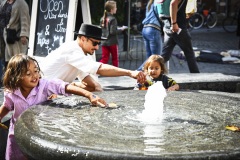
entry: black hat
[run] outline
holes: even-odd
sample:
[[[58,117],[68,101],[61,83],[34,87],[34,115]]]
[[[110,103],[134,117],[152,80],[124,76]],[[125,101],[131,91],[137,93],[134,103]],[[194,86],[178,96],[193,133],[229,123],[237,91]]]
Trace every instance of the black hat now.
[[[94,25],[81,23],[83,24],[81,26],[78,33],[76,31],[75,34],[80,35],[87,36],[85,37],[93,38],[99,40],[104,40],[108,39],[106,37],[102,37],[102,31],[101,27]]]

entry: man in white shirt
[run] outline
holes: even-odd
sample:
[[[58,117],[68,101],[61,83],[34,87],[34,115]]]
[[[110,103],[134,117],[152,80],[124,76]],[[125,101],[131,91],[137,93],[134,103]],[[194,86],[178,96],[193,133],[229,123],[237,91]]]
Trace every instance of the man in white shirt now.
[[[138,82],[143,83],[146,79],[144,73],[139,71],[133,71],[125,69],[112,66],[113,65],[103,64],[92,59],[89,55],[93,55],[95,50],[99,49],[100,41],[107,39],[104,37],[102,37],[102,31],[101,27],[93,25],[83,23],[80,28],[79,32],[77,34],[77,39],[73,41],[64,43],[58,48],[45,57],[40,63],[40,68],[43,73],[43,77],[49,79],[54,78],[58,78],[70,83],[72,82],[76,85],[85,89],[89,91],[102,91],[101,85],[97,81],[93,79],[90,75],[98,75],[110,77],[123,76],[128,76],[134,78],[138,80]],[[73,82],[76,78],[77,76],[81,82]]]

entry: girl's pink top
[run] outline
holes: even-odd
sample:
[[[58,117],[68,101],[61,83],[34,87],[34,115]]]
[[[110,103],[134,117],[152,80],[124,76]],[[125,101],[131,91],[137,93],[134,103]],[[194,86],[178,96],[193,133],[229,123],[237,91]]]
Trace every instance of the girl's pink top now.
[[[34,87],[26,99],[22,94],[20,90],[21,89],[16,90],[12,93],[5,91],[4,94],[4,103],[3,101],[4,106],[10,110],[10,111],[14,111],[12,117],[12,121],[14,124],[16,120],[20,115],[23,112],[27,109],[34,105],[41,103],[47,100],[50,95],[54,94],[65,95],[69,95],[65,93],[65,87],[68,83],[63,81],[59,79],[49,80],[44,79],[40,79],[38,86]],[[9,129],[9,134],[13,134],[14,128],[15,127],[11,125]]]

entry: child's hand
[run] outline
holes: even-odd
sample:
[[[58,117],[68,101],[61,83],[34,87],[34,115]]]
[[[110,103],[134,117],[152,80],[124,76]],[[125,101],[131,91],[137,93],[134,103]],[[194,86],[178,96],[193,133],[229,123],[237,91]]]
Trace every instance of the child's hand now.
[[[167,89],[167,91],[174,91],[179,90],[179,86],[180,85],[176,84],[172,86]]]
[[[53,94],[49,96],[48,99],[49,100],[51,100],[57,98],[57,94]]]
[[[131,71],[130,73],[132,74],[130,76],[133,78],[137,79],[137,82],[140,83],[144,83],[146,80],[146,75],[141,71]]]
[[[175,91],[176,90],[174,86],[172,86],[168,88],[167,91]]]
[[[89,99],[92,104],[93,105],[97,106],[98,105],[101,107],[106,107],[107,106],[107,102],[106,104],[105,100],[101,99],[99,96],[92,94],[92,97],[91,95]]]

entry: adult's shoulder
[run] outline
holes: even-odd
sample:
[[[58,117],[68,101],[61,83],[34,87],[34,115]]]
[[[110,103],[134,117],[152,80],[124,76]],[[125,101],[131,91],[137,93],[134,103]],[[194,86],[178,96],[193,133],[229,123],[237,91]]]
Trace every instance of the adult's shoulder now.
[[[21,6],[23,6],[28,8],[28,5],[25,0],[15,0],[14,4]]]
[[[67,54],[72,52],[75,51],[75,50],[80,48],[77,43],[76,40],[75,41],[71,41],[65,42],[62,44],[57,48],[51,52],[50,51],[49,55],[54,54],[60,54],[58,55],[66,53]]]

